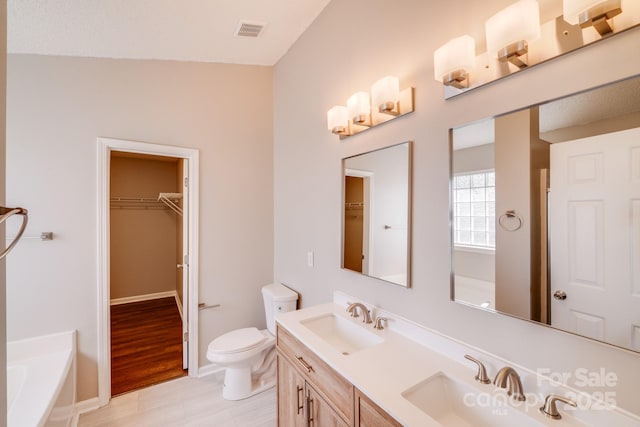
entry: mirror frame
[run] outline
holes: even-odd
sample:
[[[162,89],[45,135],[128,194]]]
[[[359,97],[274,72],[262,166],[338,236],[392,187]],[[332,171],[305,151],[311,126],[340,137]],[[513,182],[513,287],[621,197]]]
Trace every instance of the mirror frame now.
[[[341,159],[341,184],[342,188],[341,203],[341,209],[340,213],[341,217],[341,227],[340,268],[343,270],[382,281],[382,282],[408,289],[412,287],[412,228],[413,194],[413,140],[408,140],[402,142],[355,154]],[[407,242],[406,277],[406,285],[390,281],[380,277],[358,272],[344,267],[345,229],[345,199],[346,195],[345,180],[345,171],[350,168],[345,167],[345,162],[350,159],[367,154],[381,151],[387,149],[400,146],[405,144],[407,145],[407,227],[406,234]]]

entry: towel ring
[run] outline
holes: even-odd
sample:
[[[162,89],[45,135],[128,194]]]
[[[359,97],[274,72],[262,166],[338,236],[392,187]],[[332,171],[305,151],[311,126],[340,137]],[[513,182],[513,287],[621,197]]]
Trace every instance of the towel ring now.
[[[14,215],[21,215],[23,218],[22,226],[21,227],[13,241],[8,245],[0,255],[0,260],[4,259],[6,256],[13,248],[18,242],[26,228],[28,220],[28,210],[19,207],[15,208],[0,207],[0,224],[4,223],[8,218]]]
[[[500,216],[498,222],[501,228],[505,230],[510,232],[515,231],[519,229],[523,226],[523,218],[513,210],[508,210]],[[506,218],[510,219],[514,217],[518,223],[513,226],[509,227],[504,224]]]

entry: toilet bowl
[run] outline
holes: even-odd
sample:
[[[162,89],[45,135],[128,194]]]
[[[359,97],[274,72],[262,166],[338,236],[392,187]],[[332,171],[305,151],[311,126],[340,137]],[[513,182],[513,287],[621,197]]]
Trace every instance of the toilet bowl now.
[[[275,313],[291,311],[296,309],[298,296],[295,292],[280,284],[273,284],[262,287],[262,291],[267,325],[267,330],[260,330],[254,327],[244,328],[231,331],[224,334],[211,341],[207,349],[207,360],[225,368],[225,374],[223,392],[223,398],[229,400],[237,400],[244,399],[275,386],[276,379],[275,370]]]

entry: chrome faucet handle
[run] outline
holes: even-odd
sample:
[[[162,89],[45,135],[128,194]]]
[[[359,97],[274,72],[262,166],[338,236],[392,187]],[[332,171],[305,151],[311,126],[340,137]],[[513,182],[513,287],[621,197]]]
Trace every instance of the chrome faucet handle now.
[[[348,306],[347,305],[346,311],[351,315],[349,316],[355,318],[359,317],[356,303],[351,303],[347,302]]]
[[[374,327],[373,325],[374,329],[376,329],[380,330],[384,329],[383,322],[386,322],[390,319],[378,315],[375,320]]]
[[[559,401],[574,407],[577,407],[577,405],[573,400],[556,395],[551,394],[546,397],[545,402],[543,406],[539,408],[539,412],[545,415],[550,418],[557,420],[562,419],[561,415],[557,409],[556,402]]]
[[[492,382],[491,381],[487,375],[485,366],[484,366],[482,362],[469,355],[464,355],[465,359],[469,360],[477,364],[478,368],[478,371],[475,377],[475,380],[481,383],[485,384],[489,384]]]

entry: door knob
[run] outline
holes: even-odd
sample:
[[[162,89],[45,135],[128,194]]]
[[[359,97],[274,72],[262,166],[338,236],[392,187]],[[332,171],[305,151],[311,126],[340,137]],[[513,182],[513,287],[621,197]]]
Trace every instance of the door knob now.
[[[553,297],[557,300],[564,300],[567,298],[567,294],[563,291],[559,290],[553,294]]]

